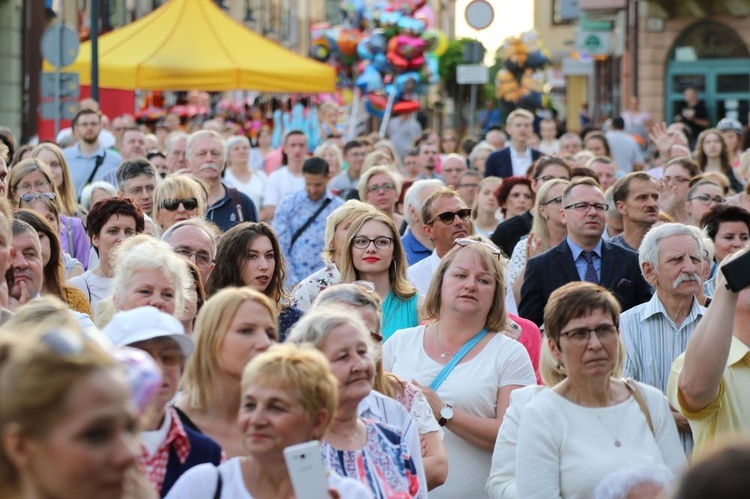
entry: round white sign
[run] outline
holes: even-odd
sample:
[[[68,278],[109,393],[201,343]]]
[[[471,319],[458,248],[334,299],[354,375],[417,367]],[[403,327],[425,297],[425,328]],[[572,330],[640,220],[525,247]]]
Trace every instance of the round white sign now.
[[[472,0],[466,8],[465,13],[465,18],[468,25],[476,30],[480,30],[485,29],[491,25],[494,19],[494,10],[491,4],[486,0]]]

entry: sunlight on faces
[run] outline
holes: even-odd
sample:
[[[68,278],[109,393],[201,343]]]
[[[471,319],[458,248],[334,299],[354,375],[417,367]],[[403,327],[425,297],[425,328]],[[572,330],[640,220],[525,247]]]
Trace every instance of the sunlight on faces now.
[[[121,296],[115,295],[115,304],[118,310],[128,310],[144,306],[151,306],[171,315],[175,313],[175,286],[160,269],[142,269],[134,272],[128,280]]]
[[[331,329],[320,349],[330,362],[332,372],[339,382],[339,398],[340,404],[347,402],[359,402],[371,392],[374,379],[374,362],[368,351],[368,344],[360,330],[354,324],[346,323]]]
[[[384,174],[379,173],[372,176],[367,183],[367,202],[379,209],[388,212],[392,211],[397,200],[395,185],[391,177]],[[377,186],[379,188],[373,191],[372,189]]]
[[[369,274],[387,272],[390,267],[393,260],[393,245],[392,240],[389,247],[385,249],[380,249],[376,247],[376,243],[372,241],[368,241],[368,245],[365,249],[356,248],[352,243],[351,250],[352,262],[355,269],[360,273]],[[375,240],[379,238],[388,238],[392,239],[393,235],[390,229],[385,223],[374,220],[370,220],[363,225],[353,239],[353,241],[359,238],[365,238],[369,240]]]
[[[748,227],[744,222],[736,221],[726,221],[720,223],[716,235],[714,242],[715,248],[715,257],[717,264],[722,262],[725,257],[742,249],[747,245],[750,238],[750,233]]]
[[[224,372],[240,379],[247,363],[258,354],[267,350],[273,342],[276,335],[276,330],[273,318],[264,306],[252,300],[246,300],[238,308],[221,343],[219,350],[219,364]]]
[[[440,291],[442,299],[441,309],[446,307],[457,313],[475,317],[486,317],[491,309],[495,294],[497,284],[493,269],[485,267],[480,256],[477,251],[469,246],[458,252],[446,270]]]
[[[12,244],[13,251],[12,253],[11,262],[14,272],[14,281],[10,291],[10,295],[18,300],[22,295],[22,283],[26,287],[30,298],[34,298],[41,291],[43,284],[43,268],[41,248],[41,244],[36,233],[24,232],[13,237]]]
[[[92,245],[98,249],[100,260],[103,258],[109,258],[113,249],[117,247],[124,240],[136,234],[136,222],[134,218],[130,216],[115,214],[109,218],[97,235],[92,236]]]
[[[36,158],[48,165],[53,176],[56,185],[59,189],[63,181],[63,173],[62,166],[56,155],[50,149],[40,149],[37,153]]]
[[[270,239],[266,236],[258,236],[251,241],[248,245],[247,255],[241,270],[243,284],[264,294],[274,274],[276,264],[273,246]]]
[[[615,334],[601,339],[596,334],[589,332],[588,340],[584,343],[578,343],[563,335],[559,339],[559,348],[553,339],[549,339],[549,345],[554,357],[564,365],[569,379],[608,376],[615,370],[619,345],[617,338],[619,331]],[[570,320],[562,329],[561,333],[571,332],[581,328],[592,329],[609,326],[614,327],[614,323],[611,315],[600,309],[594,309],[586,316]]]
[[[527,185],[518,184],[518,185],[513,186],[503,207],[506,211],[505,219],[508,219],[518,215],[530,209],[533,204],[533,198],[531,190]]]
[[[695,189],[692,195],[692,198],[686,201],[686,209],[687,213],[694,225],[697,226],[702,218],[716,203],[712,201],[705,205],[698,197],[707,196],[711,198],[723,198],[724,194],[721,188],[714,184],[707,183],[699,186]]]

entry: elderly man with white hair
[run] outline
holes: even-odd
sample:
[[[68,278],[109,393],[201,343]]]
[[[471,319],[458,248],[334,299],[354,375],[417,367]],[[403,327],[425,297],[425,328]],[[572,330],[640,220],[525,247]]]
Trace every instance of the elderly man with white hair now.
[[[258,216],[255,205],[249,197],[236,189],[225,185],[222,181],[221,175],[225,166],[225,147],[224,142],[220,135],[214,131],[204,130],[193,133],[188,140],[186,150],[187,172],[203,183],[208,191],[208,197],[206,219],[215,223],[224,232],[240,222],[258,222]]]
[[[444,185],[442,181],[435,179],[416,180],[408,190],[405,195],[404,202],[404,218],[407,224],[407,229],[401,239],[409,266],[431,256],[434,246],[423,230],[423,222],[421,212],[421,208],[427,198],[436,190]]]
[[[669,223],[654,227],[645,236],[639,249],[639,261],[644,278],[657,290],[651,300],[622,313],[620,317],[620,328],[626,351],[625,372],[636,380],[656,387],[666,394],[672,363],[685,349],[690,338],[706,311],[698,302],[696,298],[702,287],[703,233],[695,227],[677,223]],[[692,438],[687,419],[673,408],[673,413],[686,453],[692,449]]]

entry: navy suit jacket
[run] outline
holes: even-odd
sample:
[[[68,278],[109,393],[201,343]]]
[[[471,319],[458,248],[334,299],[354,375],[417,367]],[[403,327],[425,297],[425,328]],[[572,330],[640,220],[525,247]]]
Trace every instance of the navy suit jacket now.
[[[580,280],[573,258],[572,252],[566,240],[553,248],[531,259],[527,262],[518,315],[532,321],[541,326],[543,322],[544,308],[552,292],[567,283]],[[624,311],[651,299],[651,288],[643,277],[638,261],[638,254],[632,251],[602,240],[600,284],[614,294]]]
[[[486,161],[485,177],[492,176],[496,176],[502,178],[506,178],[514,175],[509,145],[503,149],[496,151],[489,155]],[[536,149],[531,149],[532,163],[541,157],[542,153]]]

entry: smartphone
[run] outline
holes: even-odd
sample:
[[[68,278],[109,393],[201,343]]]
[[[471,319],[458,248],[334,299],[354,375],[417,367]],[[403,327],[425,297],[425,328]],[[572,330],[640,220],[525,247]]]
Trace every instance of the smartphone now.
[[[726,279],[728,288],[734,292],[738,292],[750,286],[750,252],[748,252],[736,259],[722,266],[721,269]]]
[[[295,495],[296,499],[329,499],[327,473],[322,458],[319,441],[313,440],[285,448],[283,452]]]

